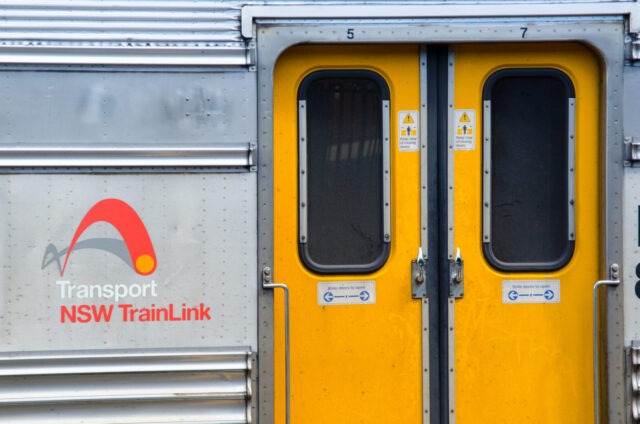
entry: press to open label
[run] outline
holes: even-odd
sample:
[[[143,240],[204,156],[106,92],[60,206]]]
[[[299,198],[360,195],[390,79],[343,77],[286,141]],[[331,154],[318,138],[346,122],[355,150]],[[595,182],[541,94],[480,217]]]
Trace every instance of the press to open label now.
[[[375,281],[369,280],[367,281],[347,281],[325,282],[318,282],[318,288],[317,292],[319,305],[340,305],[363,304],[375,304]]]
[[[502,297],[503,303],[560,303],[560,280],[502,280]]]

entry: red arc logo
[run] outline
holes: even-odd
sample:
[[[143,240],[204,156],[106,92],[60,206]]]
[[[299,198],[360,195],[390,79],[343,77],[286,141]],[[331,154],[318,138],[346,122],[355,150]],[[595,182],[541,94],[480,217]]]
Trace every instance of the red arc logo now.
[[[70,255],[78,239],[87,228],[97,222],[106,222],[114,226],[123,239],[131,259],[134,270],[141,275],[148,275],[154,272],[157,262],[155,253],[149,235],[143,222],[133,208],[123,201],[116,199],[105,199],[94,205],[86,214],[77,228],[67,252],[64,264],[60,273],[63,276]]]

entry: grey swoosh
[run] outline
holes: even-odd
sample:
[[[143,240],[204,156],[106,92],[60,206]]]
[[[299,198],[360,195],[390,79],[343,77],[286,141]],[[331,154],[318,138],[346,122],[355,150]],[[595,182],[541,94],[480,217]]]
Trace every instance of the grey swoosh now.
[[[84,249],[96,249],[106,251],[118,257],[133,269],[132,261],[125,243],[122,239],[106,238],[94,238],[76,242],[73,250]],[[41,269],[45,268],[54,262],[57,263],[58,269],[61,274],[62,268],[61,260],[67,253],[69,248],[67,247],[59,251],[51,242],[46,248],[42,262]]]

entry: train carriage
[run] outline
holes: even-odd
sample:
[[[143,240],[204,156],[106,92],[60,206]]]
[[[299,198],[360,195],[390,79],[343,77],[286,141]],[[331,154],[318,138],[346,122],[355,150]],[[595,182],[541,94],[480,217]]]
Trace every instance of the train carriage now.
[[[640,8],[633,1],[467,2],[382,1],[376,2],[250,2],[118,0],[43,0],[0,4],[0,220],[0,421],[15,423],[596,423],[633,423],[640,420],[640,280],[640,125],[635,115],[640,105]]]

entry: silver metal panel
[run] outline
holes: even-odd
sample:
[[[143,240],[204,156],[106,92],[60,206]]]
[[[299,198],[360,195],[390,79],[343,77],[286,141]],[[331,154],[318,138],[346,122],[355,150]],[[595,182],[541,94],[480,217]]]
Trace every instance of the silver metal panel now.
[[[624,137],[622,125],[623,95],[624,37],[611,37],[607,47],[599,43],[595,44],[603,58],[604,70],[606,103],[602,106],[605,112],[605,139],[602,146],[602,151],[605,187],[604,191],[605,199],[602,205],[606,214],[601,214],[601,229],[604,239],[604,255],[600,267],[603,278],[609,278],[608,272],[611,264],[617,264],[624,270],[623,245],[623,211],[620,206],[623,202],[623,151],[621,143]],[[625,405],[624,356],[623,287],[608,288],[606,300],[607,338],[607,354],[606,369],[608,380],[607,384],[608,416],[609,423],[622,423],[625,419]],[[630,24],[635,32],[638,27],[638,12],[630,16]]]
[[[594,391],[594,420],[595,424],[600,424],[600,403],[601,399],[600,386],[600,378],[599,378],[601,370],[599,359],[599,353],[600,349],[599,342],[601,340],[600,333],[600,321],[598,315],[599,305],[599,288],[604,286],[605,287],[617,286],[620,284],[620,280],[602,280],[595,282],[593,289],[593,369]],[[617,265],[615,265],[617,270]]]
[[[624,227],[624,264],[622,277],[624,294],[624,344],[629,347],[634,340],[640,340],[640,300],[636,293],[636,287],[640,278],[637,273],[637,268],[640,263],[640,229],[639,225],[640,213],[640,168],[625,168],[624,177],[624,201],[623,205]]]
[[[205,168],[214,167],[249,167],[254,165],[251,146],[229,146],[220,147],[171,147],[161,148],[139,147],[100,148],[84,147],[18,147],[6,148],[0,147],[0,168],[33,167],[132,167],[201,167]]]
[[[427,46],[421,46],[419,59],[420,67],[420,168],[420,206],[421,228],[420,232],[421,244],[424,260],[428,259],[428,219],[429,215],[428,202],[428,151],[427,147],[428,139],[428,130],[427,107],[428,98],[427,95]]]
[[[307,171],[307,129],[306,100],[298,100],[298,151],[299,185],[299,242],[303,243],[307,243],[308,220],[307,207],[308,203],[307,198],[307,188],[308,184]]]
[[[576,110],[576,98],[569,98],[568,113],[568,193],[568,238],[571,242],[575,240],[575,122],[576,118],[575,114]]]
[[[430,372],[429,368],[430,360],[429,325],[429,299],[425,297],[422,300],[421,317],[422,333],[421,331],[422,345],[422,420],[423,424],[430,424],[431,420],[430,416]]]
[[[148,146],[167,148],[227,146],[246,146],[256,141],[256,75],[250,72],[209,73],[73,72],[0,71],[3,94],[0,98],[0,148],[35,147],[115,147]]]
[[[241,25],[242,37],[251,38],[255,37],[253,24],[255,19],[265,18],[288,19],[301,19],[305,18],[322,19],[356,19],[360,18],[373,19],[431,18],[500,18],[513,17],[524,18],[524,22],[529,22],[529,17],[564,17],[568,19],[578,17],[628,16],[630,33],[640,33],[640,18],[637,5],[632,2],[606,1],[598,2],[532,2],[508,3],[502,2],[483,4],[479,2],[472,4],[463,1],[456,4],[445,2],[437,2],[406,5],[388,4],[368,5],[364,8],[362,4],[294,5],[296,6],[280,5],[256,6],[250,5],[242,7]]]
[[[0,14],[3,18],[0,40],[0,63],[32,64],[123,65],[170,65],[241,66],[250,65],[250,59],[246,46],[240,34],[240,2],[228,2],[184,0],[180,1],[127,1],[117,0],[95,1],[44,0],[35,2],[7,1],[0,4]]]
[[[590,17],[586,18],[544,19],[527,17],[528,37],[525,42],[562,41],[584,41],[603,57],[603,70],[606,103],[603,151],[605,175],[605,213],[601,215],[604,247],[601,269],[608,269],[608,263],[620,263],[622,236],[620,203],[621,199],[622,149],[620,145],[622,125],[621,111],[623,52],[623,22],[621,18]],[[346,37],[345,22],[321,21],[315,20],[311,26],[300,22],[257,22],[256,29],[258,49],[259,139],[261,164],[259,168],[259,225],[261,237],[259,243],[259,267],[271,265],[273,260],[273,169],[271,165],[273,141],[273,100],[272,73],[278,57],[287,47],[302,43],[351,43]],[[422,43],[426,41],[437,43],[482,42],[522,42],[522,20],[514,18],[497,20],[467,19],[451,19],[439,21],[432,19],[412,19],[410,25],[395,20],[393,25],[377,25],[372,21],[352,22],[357,43]],[[622,422],[624,411],[624,391],[622,341],[621,308],[622,296],[617,289],[612,289],[607,297],[608,346],[609,350],[607,357],[609,413],[610,422]],[[273,324],[271,319],[273,311],[272,294],[264,293],[260,299],[260,353],[263,364],[272,363]],[[273,420],[273,371],[271,367],[260,365],[260,418],[269,421]],[[253,32],[253,16],[247,14],[242,17],[249,34]],[[522,10],[531,5],[530,16],[540,16],[538,5],[527,3]],[[469,6],[449,4],[460,11],[460,16],[469,16],[463,9]],[[421,4],[418,16],[430,13],[431,9]],[[573,4],[570,8],[572,16],[580,11],[580,7]],[[606,7],[614,6],[610,11],[615,12],[615,3],[600,3]],[[627,3],[620,6],[635,8],[635,3]],[[360,10],[354,16],[366,9],[356,5]],[[494,5],[494,10],[506,5]]]
[[[137,350],[131,351],[122,350],[71,352],[45,352],[25,354],[17,351],[0,355],[0,418],[3,422],[32,423],[138,423],[146,422],[163,423],[187,422],[194,423],[251,423],[249,404],[251,396],[251,352],[246,348]]]
[[[450,45],[448,55],[448,74],[447,79],[448,83],[447,96],[447,184],[447,216],[448,236],[447,247],[448,257],[450,261],[454,259],[454,165],[454,137],[455,131],[454,127],[455,71],[455,60],[454,47]],[[456,417],[455,412],[455,318],[454,314],[455,308],[455,301],[452,295],[448,301],[448,317],[447,321],[448,331],[448,416],[448,424],[455,424]]]
[[[270,267],[264,267],[262,274],[263,288],[268,289],[273,289],[278,288],[283,289],[284,299],[284,327],[285,379],[285,423],[290,424],[291,389],[290,368],[290,343],[289,294],[289,288],[286,284],[271,283],[272,279],[272,272]]]
[[[257,271],[262,275],[263,268],[270,267],[273,271],[274,233],[273,235],[274,212],[273,197],[274,193],[273,172],[273,68],[279,54],[269,51],[270,44],[265,44],[259,40],[259,45],[256,50],[259,60],[264,60],[265,64],[259,68],[257,73],[258,85],[257,89],[258,97],[257,107],[258,117],[258,158],[259,162],[257,188],[258,214],[257,218],[258,234],[258,256]],[[258,373],[258,422],[270,424],[274,422],[274,333],[274,298],[272,290],[261,288],[266,283],[273,283],[273,279],[265,282],[263,277],[258,293],[258,355],[260,359]],[[267,57],[261,57],[262,50],[267,53]],[[276,270],[274,278],[278,276]]]
[[[389,243],[391,240],[391,174],[390,165],[391,161],[390,156],[390,102],[387,100],[382,100],[382,150],[383,172],[383,222],[384,242]]]
[[[423,44],[420,48],[419,64],[420,68],[420,186],[420,207],[421,227],[420,234],[421,244],[423,255],[423,259],[428,259],[428,219],[429,215],[428,202],[428,152],[427,145],[428,141],[427,96],[427,47]],[[430,424],[431,419],[430,414],[431,409],[430,404],[430,369],[429,322],[429,298],[423,297],[422,301],[421,320],[422,330],[421,334],[422,342],[422,408],[423,424]],[[423,283],[426,289],[426,280]]]
[[[636,287],[640,278],[636,270],[640,262],[640,168],[624,168],[623,224],[624,244],[623,250],[624,254],[624,265],[622,269],[622,276],[624,296],[624,346],[630,346],[634,340],[640,340],[640,300],[636,292]],[[640,67],[624,67],[624,135],[630,138],[640,136],[640,121],[637,117],[637,112],[640,108],[640,99],[637,94],[640,90]]]
[[[128,47],[124,48],[75,46],[73,41],[68,41],[69,46],[59,47],[48,46],[35,48],[16,46],[0,46],[0,63],[4,64],[27,65],[68,65],[85,66],[89,65],[118,66],[144,66],[148,67],[173,66],[211,67],[216,66],[243,66],[251,64],[251,55],[244,46],[226,45],[210,47]]]
[[[124,174],[105,175],[25,174],[0,176],[0,275],[0,351],[28,350],[201,347],[246,345],[256,346],[257,307],[256,302],[256,173],[212,174],[150,174]],[[123,236],[107,222],[96,222],[84,231],[69,258],[63,277],[60,265],[65,261],[66,250],[85,214],[99,201],[110,198],[121,199],[136,211],[147,230],[157,259],[157,266],[151,275],[141,275],[135,271],[123,244]],[[74,321],[65,313],[82,306],[111,310],[110,320],[96,318],[95,313],[88,311],[88,322]],[[174,308],[173,316],[181,319],[184,308],[196,308],[198,313],[193,313],[180,320],[167,320],[167,313],[158,312],[157,320],[145,321],[142,310]],[[119,300],[105,288],[108,284],[121,293]],[[76,318],[86,318],[76,309]],[[132,309],[139,311],[131,320]]]
[[[483,103],[483,175],[482,179],[483,193],[483,221],[482,225],[483,231],[483,243],[489,243],[491,240],[491,157],[491,101],[486,99]]]
[[[448,105],[447,112],[447,201],[447,216],[448,238],[447,245],[448,257],[449,261],[454,259],[454,132],[454,116],[455,64],[454,48],[451,46],[448,53],[448,78],[447,101]]]
[[[448,406],[449,424],[455,424],[456,420],[455,410],[456,412],[455,368],[455,308],[455,300],[453,296],[450,296],[448,300],[448,360],[448,397],[449,395]]]

